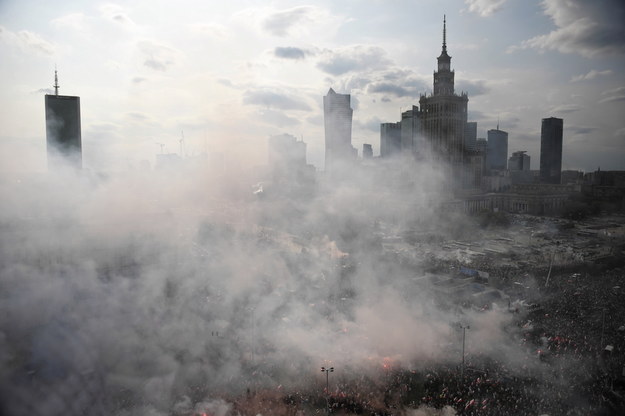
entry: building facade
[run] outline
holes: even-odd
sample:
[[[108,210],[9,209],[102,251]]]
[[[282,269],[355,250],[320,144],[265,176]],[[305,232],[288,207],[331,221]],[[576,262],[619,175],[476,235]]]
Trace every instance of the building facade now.
[[[55,70],[55,95],[45,95],[46,138],[47,150],[48,167],[52,168],[62,163],[66,163],[75,168],[82,168],[82,145],[81,130],[80,97],[58,95],[58,78]]]
[[[438,67],[434,74],[433,93],[428,96],[424,95],[420,96],[420,119],[424,138],[429,142],[435,158],[449,164],[451,168],[451,178],[455,179],[456,183],[460,183],[465,152],[465,133],[467,121],[467,113],[468,97],[466,93],[456,94],[454,88],[454,71],[450,68],[451,57],[447,54],[446,39],[446,22],[444,19],[442,54],[437,58]]]
[[[540,180],[542,183],[557,184],[561,183],[562,148],[563,142],[563,119],[551,117],[542,119],[541,130],[540,168]]]
[[[401,122],[397,122],[395,123],[381,123],[380,128],[380,157],[384,158],[393,157],[399,155],[401,150]]]
[[[497,129],[488,130],[487,135],[488,144],[487,159],[487,167],[491,170],[504,170],[507,168],[508,152],[508,133],[500,130],[498,126]]]
[[[352,137],[352,124],[353,110],[351,107],[351,98],[349,94],[338,94],[331,87],[327,95],[323,97],[325,137],[325,171],[332,174],[343,165],[349,165],[356,159],[357,150],[352,145],[351,141]]]
[[[513,152],[511,156],[508,161],[508,169],[511,171],[530,171],[530,156],[526,154],[526,151],[516,151],[518,152]]]
[[[421,126],[419,108],[413,105],[411,110],[406,111],[402,113],[401,124],[401,152],[405,155],[414,156],[418,150],[418,141],[421,134]]]
[[[465,129],[465,139],[464,137],[465,145],[465,150],[470,151],[475,151],[477,146],[477,122],[467,122]]]

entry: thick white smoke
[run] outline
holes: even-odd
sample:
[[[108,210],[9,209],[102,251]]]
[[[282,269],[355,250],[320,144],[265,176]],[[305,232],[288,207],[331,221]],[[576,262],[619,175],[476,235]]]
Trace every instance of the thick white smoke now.
[[[354,168],[348,180],[322,179],[306,198],[295,199],[277,192],[263,199],[253,193],[254,176],[232,167],[217,173],[206,167],[158,171],[134,171],[104,175],[57,168],[41,176],[2,180],[0,192],[0,282],[2,289],[0,307],[0,384],[3,410],[10,414],[183,414],[200,410],[222,415],[230,414],[229,403],[206,399],[242,394],[262,388],[309,389],[322,383],[319,367],[326,364],[351,375],[375,373],[388,363],[413,370],[436,363],[458,364],[459,333],[449,323],[461,321],[472,324],[471,348],[511,360],[521,356],[504,330],[510,316],[496,311],[458,315],[457,311],[440,307],[427,286],[415,282],[425,273],[418,266],[426,254],[416,251],[398,256],[384,251],[384,239],[408,229],[453,230],[453,219],[438,210],[445,191],[440,170],[423,162],[394,171],[390,165],[368,171]]]

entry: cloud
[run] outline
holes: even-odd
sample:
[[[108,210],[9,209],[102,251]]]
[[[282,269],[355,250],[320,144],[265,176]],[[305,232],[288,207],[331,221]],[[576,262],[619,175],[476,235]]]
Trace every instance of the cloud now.
[[[613,72],[612,70],[608,70],[600,71],[594,69],[592,70],[591,70],[587,73],[578,75],[571,78],[571,82],[577,82],[585,80],[590,80],[595,78],[599,76],[606,76],[612,74]]]
[[[580,110],[582,108],[578,105],[574,104],[565,104],[563,105],[557,106],[551,109],[551,113],[572,113]]]
[[[83,13],[77,12],[79,13],[72,13],[52,20],[51,23],[56,28],[64,30],[71,29],[77,31],[85,31],[87,27],[86,17]]]
[[[381,47],[357,45],[353,46],[324,52],[324,56],[317,65],[319,69],[332,75],[341,75],[353,71],[361,71],[375,69],[385,69],[391,62],[387,57],[385,52]]]
[[[217,79],[217,83],[218,83],[224,86],[232,88],[237,88],[237,87],[231,80],[223,78],[219,78],[221,79]]]
[[[314,15],[316,8],[309,6],[299,6],[293,8],[275,12],[266,17],[265,18],[262,23],[262,28],[273,35],[282,37],[288,35],[288,34],[292,27],[307,21],[312,21],[312,15]]]
[[[301,123],[298,119],[288,116],[281,111],[277,111],[269,109],[266,109],[259,112],[259,118],[266,123],[280,127],[283,127],[299,125]]]
[[[227,27],[221,24],[217,23],[197,23],[189,25],[189,27],[191,32],[200,35],[207,36],[216,40],[226,40],[229,36],[229,31]]]
[[[475,13],[483,17],[489,16],[498,11],[507,0],[465,0],[465,3],[468,7],[469,12]]]
[[[621,128],[621,129],[616,130],[614,134],[615,137],[619,137],[625,139],[625,128]]]
[[[367,93],[376,93],[389,94],[398,97],[413,96],[417,96],[414,91],[410,91],[402,86],[390,83],[381,82],[379,83],[374,83],[369,85],[367,89]]]
[[[32,92],[34,94],[40,94],[42,93],[50,95],[54,94],[54,89],[52,88],[42,88]]]
[[[283,110],[291,110],[310,111],[311,109],[309,105],[301,99],[292,97],[287,94],[265,89],[260,90],[249,90],[244,93],[243,102],[244,104],[264,106],[264,107]]]
[[[625,11],[625,3],[621,0],[606,0],[598,2],[591,2],[583,0],[544,0],[542,4],[545,14],[551,18],[556,26],[556,29],[547,34],[537,36],[525,41],[519,46],[512,46],[509,50],[533,48],[541,51],[554,50],[564,53],[576,53],[586,57],[617,55],[625,54]]]
[[[380,130],[380,124],[384,122],[380,118],[376,117],[372,117],[362,122],[358,120],[354,120],[354,125],[359,128],[375,132],[379,132]]]
[[[575,126],[571,126],[566,128],[566,130],[574,135],[586,135],[593,132],[597,130],[597,128],[595,127]]]
[[[172,48],[149,41],[143,41],[138,43],[138,48],[144,58],[144,65],[152,69],[165,72],[169,67],[173,65],[179,52]]]
[[[128,28],[136,26],[133,20],[127,15],[126,11],[123,7],[113,4],[105,4],[99,9],[102,16],[108,20],[114,23]]]
[[[294,47],[276,47],[274,51],[274,56],[279,58],[299,60],[300,59],[304,59],[310,52],[306,50],[300,48]]]
[[[625,87],[619,87],[614,89],[605,91],[600,95],[606,95],[608,96],[604,98],[600,100],[599,99],[599,103],[618,102],[625,101]]]
[[[150,119],[151,118],[147,115],[143,113],[139,112],[129,112],[125,115],[129,118],[135,121],[145,121]]]
[[[26,53],[30,53],[40,55],[51,56],[55,54],[56,48],[54,44],[46,40],[39,35],[30,31],[24,30],[17,32],[13,32],[2,26],[0,26],[0,40],[11,46],[16,47]]]
[[[610,90],[603,91],[601,95],[610,95],[621,94],[625,94],[625,87],[618,87],[618,88]]]
[[[462,91],[468,93],[469,97],[473,97],[485,94],[490,91],[490,87],[488,86],[486,81],[482,80],[472,80],[462,79],[455,83],[455,88],[456,92]]]
[[[132,79],[132,83],[135,84],[140,84],[147,81],[147,78],[141,77],[135,77]]]
[[[599,101],[599,103],[621,102],[625,101],[625,94],[621,94],[623,95],[615,95],[604,98]]]

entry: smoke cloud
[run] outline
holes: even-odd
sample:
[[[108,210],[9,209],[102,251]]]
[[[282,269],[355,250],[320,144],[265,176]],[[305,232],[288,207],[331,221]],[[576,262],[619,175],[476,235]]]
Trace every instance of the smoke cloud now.
[[[197,165],[100,175],[60,165],[43,175],[1,180],[0,187],[0,296],[0,383],[2,412],[11,415],[58,414],[182,415],[203,412],[219,415],[235,414],[231,398],[259,391],[313,391],[324,384],[319,366],[335,366],[337,383],[377,375],[387,367],[418,371],[434,364],[458,365],[461,324],[472,326],[467,348],[512,364],[524,357],[510,330],[511,315],[499,309],[481,312],[449,306],[431,290],[431,274],[424,265],[433,255],[426,242],[401,246],[388,244],[409,230],[414,235],[457,233],[465,219],[439,210],[447,188],[443,167],[427,163],[402,165],[399,160],[372,170],[346,166],[340,180],[326,176],[294,197],[276,183],[265,183],[261,193],[254,193],[255,174],[240,166]],[[450,409],[429,413],[425,407],[410,414],[453,414]]]

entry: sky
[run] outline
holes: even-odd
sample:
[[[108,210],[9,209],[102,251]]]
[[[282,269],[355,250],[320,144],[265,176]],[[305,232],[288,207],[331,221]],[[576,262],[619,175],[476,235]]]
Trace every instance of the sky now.
[[[379,123],[399,121],[401,112],[432,91],[432,76],[441,47],[443,14],[447,19],[447,44],[456,78],[456,92],[465,91],[469,94],[469,121],[478,121],[478,138],[497,126],[509,133],[509,152],[527,150],[534,170],[539,168],[541,118],[552,117],[564,118],[563,170],[625,170],[625,3],[621,0],[463,0],[228,1],[69,1],[0,0],[0,75],[4,88],[0,100],[0,152],[3,156],[0,172],[34,172],[46,170],[44,95],[53,92],[54,70],[58,69],[60,94],[81,96],[83,166],[96,171],[131,169],[153,161],[159,152],[192,155],[222,153],[230,163],[267,164],[267,140],[270,135],[288,133],[308,143],[308,162],[323,170],[324,148],[322,96],[330,89],[351,95],[354,112],[352,144],[361,151],[363,143],[370,143],[379,155]]]

